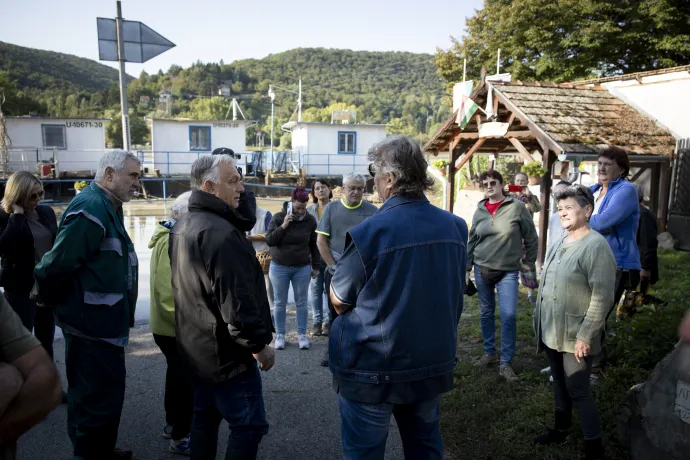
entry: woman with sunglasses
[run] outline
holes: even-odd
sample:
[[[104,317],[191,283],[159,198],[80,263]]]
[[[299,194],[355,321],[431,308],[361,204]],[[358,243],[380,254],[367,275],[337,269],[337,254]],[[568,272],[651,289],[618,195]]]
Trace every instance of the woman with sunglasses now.
[[[591,392],[590,377],[594,357],[601,352],[601,340],[607,313],[612,302],[616,278],[616,262],[613,253],[604,237],[590,227],[589,221],[595,207],[595,199],[589,188],[581,185],[572,185],[555,193],[561,225],[567,232],[567,236],[549,248],[542,272],[537,305],[534,314],[533,323],[537,339],[537,350],[546,352],[552,373],[555,414],[555,426],[536,438],[535,442],[540,445],[559,444],[566,442],[571,427],[573,405],[577,410],[585,441],[585,459],[590,460],[601,459],[603,454],[601,424],[596,404]]]
[[[486,194],[486,198],[478,203],[478,207],[474,214],[469,236],[467,271],[475,270],[475,280],[480,306],[480,320],[485,354],[474,364],[478,367],[486,367],[496,363],[495,332],[495,321],[494,317],[497,292],[500,310],[501,326],[501,346],[499,374],[509,383],[519,380],[511,365],[516,346],[516,313],[517,309],[519,272],[534,272],[538,244],[536,230],[530,213],[521,201],[503,194],[503,179],[500,173],[490,170],[480,174],[480,182]],[[523,240],[525,248],[525,256],[523,259]]]
[[[0,212],[0,284],[4,289],[5,298],[19,316],[23,324],[29,331],[33,330],[35,335],[52,358],[55,323],[52,307],[38,306],[30,297],[34,282],[33,270],[45,253],[51,249],[56,238],[57,226],[56,215],[51,207],[38,204],[44,197],[44,191],[41,181],[29,172],[21,171],[13,174],[7,182]]]

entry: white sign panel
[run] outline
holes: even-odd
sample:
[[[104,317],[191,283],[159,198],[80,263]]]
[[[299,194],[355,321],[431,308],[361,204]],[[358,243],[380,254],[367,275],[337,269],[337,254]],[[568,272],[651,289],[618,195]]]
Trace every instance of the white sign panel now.
[[[125,62],[143,63],[175,46],[174,44],[141,22],[123,20],[123,33]],[[116,20],[107,18],[97,18],[98,39],[99,47],[99,60],[118,61],[117,31]]]
[[[486,123],[482,123],[479,127],[478,138],[494,137],[503,137],[507,132],[509,127],[509,123],[491,122]]]

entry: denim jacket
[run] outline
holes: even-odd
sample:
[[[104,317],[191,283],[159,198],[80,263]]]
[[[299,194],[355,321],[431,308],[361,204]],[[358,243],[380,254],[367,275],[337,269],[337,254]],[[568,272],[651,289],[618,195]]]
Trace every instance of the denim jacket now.
[[[373,216],[351,229],[348,234],[349,244],[332,280],[333,293],[340,301],[354,307],[336,319],[332,325],[329,339],[330,369],[336,378],[371,384],[381,384],[411,382],[452,372],[456,362],[457,327],[463,306],[468,229],[464,220],[432,205],[424,198],[393,196]]]
[[[605,237],[614,254],[618,270],[641,270],[639,250],[637,244],[637,233],[640,214],[638,193],[633,184],[625,179],[619,179],[610,182],[608,190],[601,203],[597,214],[591,217],[590,226]],[[591,187],[593,193],[601,188],[602,184],[596,184]]]

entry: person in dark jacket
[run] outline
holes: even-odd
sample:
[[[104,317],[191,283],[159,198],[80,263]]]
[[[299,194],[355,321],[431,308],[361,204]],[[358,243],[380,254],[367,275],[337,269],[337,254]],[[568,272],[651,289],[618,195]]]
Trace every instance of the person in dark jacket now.
[[[441,394],[452,390],[457,345],[458,323],[463,308],[468,230],[464,220],[429,203],[424,194],[434,183],[427,175],[427,164],[417,142],[406,136],[391,136],[369,150],[370,168],[379,196],[385,201],[374,215],[348,230],[344,252],[337,263],[330,287],[331,300],[339,315],[332,324],[329,339],[329,368],[333,374],[342,423],[341,436],[345,459],[384,459],[391,414],[395,417],[403,442],[404,458],[409,459],[444,459],[443,444],[439,423]],[[423,224],[401,226],[402,222]]]
[[[654,285],[659,280],[658,257],[657,253],[658,243],[658,230],[656,218],[649,208],[645,207],[645,200],[642,188],[638,188],[638,192],[640,208],[640,218],[637,236],[637,242],[640,254],[641,271],[640,272],[640,292],[646,295],[650,285]]]
[[[72,200],[62,217],[54,246],[43,258],[34,271],[39,299],[49,305],[54,305],[58,324],[62,328],[66,346],[66,365],[68,385],[68,432],[74,448],[74,457],[88,460],[132,457],[132,451],[115,449],[124,399],[126,378],[125,349],[128,343],[130,329],[133,325],[138,291],[138,259],[132,242],[125,228],[122,205],[131,200],[138,191],[141,163],[137,157],[126,151],[112,150],[102,156],[94,181]]]
[[[309,281],[318,275],[321,262],[321,258],[317,247],[316,220],[306,209],[309,196],[306,189],[299,187],[293,190],[291,201],[284,204],[283,211],[274,214],[266,235],[266,242],[270,248],[271,260],[269,275],[274,292],[274,313],[277,333],[275,344],[276,349],[285,349],[285,331],[286,309],[289,287],[292,283],[296,303],[298,343],[300,349],[308,349],[310,345],[307,335],[308,297]]]
[[[272,340],[272,324],[262,270],[251,243],[246,239],[244,221],[237,212],[243,187],[233,156],[217,154],[209,164],[206,157],[199,158],[192,167],[192,172],[198,175],[199,190],[194,190],[190,196],[187,215],[173,226],[170,237],[170,254],[177,340],[181,353],[192,373],[194,392],[194,414],[190,439],[191,459],[212,459],[216,457],[219,424],[222,419],[228,420],[231,432],[225,458],[240,459],[255,459],[261,439],[268,431],[259,369],[269,371],[274,363],[274,351],[269,345]]]
[[[41,181],[29,172],[22,171],[12,174],[7,183],[0,213],[0,254],[1,262],[0,285],[4,286],[4,296],[20,318],[24,326],[36,336],[52,359],[55,324],[53,309],[49,306],[37,307],[36,302],[30,295],[35,282],[33,272],[36,265],[52,247],[56,237],[57,229],[56,215],[51,207],[38,204],[45,194]]]

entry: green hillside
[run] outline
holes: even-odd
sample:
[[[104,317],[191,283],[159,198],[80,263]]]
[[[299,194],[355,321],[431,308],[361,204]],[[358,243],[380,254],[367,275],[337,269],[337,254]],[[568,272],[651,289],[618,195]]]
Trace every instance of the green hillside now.
[[[423,140],[447,117],[450,109],[444,99],[444,85],[437,74],[433,55],[401,52],[375,52],[312,48],[300,48],[258,59],[241,60],[230,63],[196,63],[186,68],[175,65],[152,76],[144,72],[128,84],[128,98],[133,119],[149,116],[162,117],[184,117],[196,119],[223,119],[231,115],[231,98],[236,98],[246,118],[258,121],[257,130],[270,132],[271,101],[267,94],[271,84],[296,92],[300,75],[303,82],[303,121],[330,121],[332,110],[356,110],[356,122],[389,124],[389,132],[414,135]],[[0,60],[5,61],[0,66],[0,84],[5,70],[18,89],[40,106],[39,112],[53,116],[103,116],[115,118],[113,125],[118,124],[119,96],[115,70],[92,61],[62,54],[0,44]],[[279,129],[280,124],[296,119],[297,95],[288,91],[276,90],[275,108],[276,146],[290,147],[290,136]],[[227,98],[218,97],[220,85],[225,85],[230,94]],[[254,145],[256,138],[253,131],[247,133],[247,145]],[[113,126],[108,137],[117,143],[117,126]],[[160,96],[170,92],[170,99]],[[136,143],[147,140],[134,138]]]

